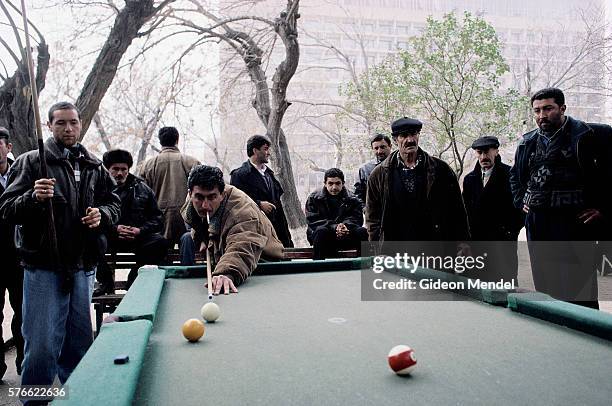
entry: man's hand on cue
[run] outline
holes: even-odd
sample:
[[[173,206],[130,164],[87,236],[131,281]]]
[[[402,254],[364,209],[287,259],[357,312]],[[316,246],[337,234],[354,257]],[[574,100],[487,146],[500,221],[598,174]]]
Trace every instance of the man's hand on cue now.
[[[47,200],[52,198],[54,194],[54,190],[55,178],[42,178],[35,181],[34,188],[34,197],[40,202]]]
[[[97,228],[100,224],[101,219],[101,215],[99,209],[97,208],[88,207],[86,211],[86,216],[81,218],[82,223],[90,228]]]
[[[231,278],[225,275],[215,275],[212,278],[213,295],[219,295],[222,291],[225,295],[232,293],[239,293]]]

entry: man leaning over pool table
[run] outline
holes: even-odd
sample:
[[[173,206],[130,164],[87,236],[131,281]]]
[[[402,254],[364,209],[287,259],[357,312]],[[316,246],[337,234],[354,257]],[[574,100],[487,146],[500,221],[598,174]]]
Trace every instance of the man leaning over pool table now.
[[[237,286],[244,282],[256,267],[260,257],[270,260],[281,259],[283,255],[283,247],[270,221],[253,200],[240,190],[230,185],[225,185],[222,171],[218,168],[200,164],[192,169],[188,179],[189,196],[182,210],[183,219],[193,228],[191,232],[196,247],[200,247],[200,252],[204,253],[207,248],[210,250],[212,266],[212,284],[213,294],[226,293],[237,293]],[[207,215],[211,218],[208,225]]]

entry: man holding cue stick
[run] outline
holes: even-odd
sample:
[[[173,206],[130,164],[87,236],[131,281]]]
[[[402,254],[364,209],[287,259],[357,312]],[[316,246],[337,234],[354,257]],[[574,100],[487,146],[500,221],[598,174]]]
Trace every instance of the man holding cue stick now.
[[[282,259],[283,247],[270,221],[253,200],[240,190],[224,183],[222,171],[218,168],[205,165],[200,165],[193,168],[188,179],[189,198],[182,209],[183,218],[192,228],[192,235],[196,247],[200,247],[200,252],[207,251],[207,272],[209,301],[213,295],[234,293],[238,292],[237,287],[247,279],[255,269],[260,258],[271,260]]]

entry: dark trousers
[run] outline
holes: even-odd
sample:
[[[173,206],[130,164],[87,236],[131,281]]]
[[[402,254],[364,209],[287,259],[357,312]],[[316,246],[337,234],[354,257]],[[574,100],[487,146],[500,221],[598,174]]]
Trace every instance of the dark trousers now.
[[[555,298],[588,307],[598,309],[598,292],[596,268],[598,256],[598,250],[595,244],[597,238],[597,230],[593,226],[585,225],[577,218],[578,214],[577,210],[549,209],[547,210],[531,210],[528,214],[526,220],[527,237],[534,284],[537,291],[545,293]]]
[[[157,233],[138,238],[134,241],[120,240],[116,238],[108,238],[108,252],[134,252],[137,266],[128,275],[127,286],[129,288],[136,278],[137,274],[138,268],[144,265],[159,265],[163,264],[167,256],[169,242],[160,234]],[[114,271],[108,265],[105,260],[100,260],[98,267],[96,277],[101,287],[114,285]]]
[[[343,238],[337,238],[335,230],[328,227],[318,227],[312,235],[312,240],[314,251],[314,259],[323,259],[336,257],[339,250],[357,249],[359,253],[361,250],[361,242],[369,240],[367,230],[363,227],[359,227],[351,230],[348,236]]]
[[[4,316],[2,310],[5,304],[5,295],[7,290],[9,295],[9,301],[14,313],[11,323],[11,330],[16,351],[16,368],[19,375],[24,354],[24,341],[21,330],[22,321],[23,283],[23,269],[19,264],[13,252],[10,258],[3,257],[4,266],[2,274],[0,278],[0,342],[2,353],[2,360],[0,364],[0,380],[7,368],[5,361],[3,333],[2,324],[4,320]]]

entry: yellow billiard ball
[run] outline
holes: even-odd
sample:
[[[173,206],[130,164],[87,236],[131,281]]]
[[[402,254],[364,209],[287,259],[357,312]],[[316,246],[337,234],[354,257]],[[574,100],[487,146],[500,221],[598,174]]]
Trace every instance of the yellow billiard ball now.
[[[183,324],[182,329],[182,333],[186,339],[192,342],[196,342],[203,336],[205,331],[205,327],[203,322],[197,319],[189,319]]]

